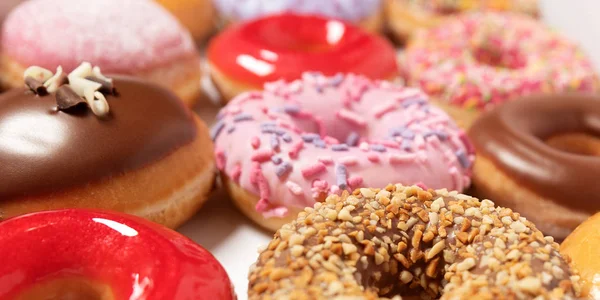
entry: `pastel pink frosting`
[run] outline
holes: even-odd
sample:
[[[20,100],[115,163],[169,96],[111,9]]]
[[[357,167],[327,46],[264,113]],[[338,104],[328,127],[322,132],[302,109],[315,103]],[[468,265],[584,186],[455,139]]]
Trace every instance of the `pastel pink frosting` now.
[[[473,149],[465,134],[441,109],[429,104],[427,96],[418,89],[407,88],[384,81],[373,81],[361,76],[340,74],[330,77],[306,72],[301,79],[288,83],[281,81],[266,84],[263,92],[250,92],[238,96],[222,109],[212,130],[218,167],[229,178],[246,190],[260,197],[256,209],[266,217],[285,216],[291,207],[305,208],[328,194],[363,187],[384,186],[390,183],[419,184],[431,188],[445,188],[461,191],[470,184],[470,169],[474,156]]]
[[[23,66],[37,65],[53,70],[61,64],[67,70],[72,70],[84,61],[100,66],[104,72],[121,73],[128,74],[146,70],[169,63],[186,55],[195,55],[195,46],[189,32],[180,25],[178,21],[154,1],[139,0],[30,0],[24,2],[9,14],[2,29],[2,53]]]

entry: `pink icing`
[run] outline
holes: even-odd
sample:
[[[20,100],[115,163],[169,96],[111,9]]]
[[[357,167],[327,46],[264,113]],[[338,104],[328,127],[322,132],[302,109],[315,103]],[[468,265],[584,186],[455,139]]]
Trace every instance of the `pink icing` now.
[[[6,19],[2,35],[2,52],[23,66],[36,65],[53,70],[60,64],[69,71],[75,68],[83,61],[88,61],[94,65],[100,66],[104,72],[124,73],[129,74],[149,69],[195,53],[195,46],[189,33],[165,10],[153,1],[137,0],[120,0],[116,1],[100,0],[29,0],[17,7]]]
[[[591,62],[577,46],[535,19],[519,14],[486,12],[466,14],[453,18],[437,27],[420,33],[411,43],[401,58],[400,66],[408,82],[412,85],[421,87],[424,91],[438,100],[469,109],[488,109],[506,101],[529,94],[540,93],[556,93],[568,91],[580,91],[593,92],[599,90],[598,79]]]
[[[401,87],[384,81],[371,81],[361,76],[353,75],[325,77],[319,74],[305,73],[301,79],[290,83],[279,81],[266,84],[264,92],[245,93],[235,98],[220,112],[218,121],[212,129],[217,158],[226,160],[218,165],[221,171],[246,190],[261,197],[256,209],[266,217],[286,215],[289,207],[305,207],[313,204],[316,199],[325,195],[366,186],[384,186],[389,183],[420,184],[428,187],[462,190],[470,183],[470,167],[474,158],[473,150],[464,134],[442,110],[429,104],[427,96],[418,89]]]

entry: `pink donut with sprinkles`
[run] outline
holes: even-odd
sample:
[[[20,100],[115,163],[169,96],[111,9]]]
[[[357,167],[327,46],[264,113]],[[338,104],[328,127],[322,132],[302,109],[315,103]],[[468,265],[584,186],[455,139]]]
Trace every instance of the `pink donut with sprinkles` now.
[[[432,96],[433,100],[458,120],[460,124],[468,127],[481,110],[488,109],[513,98],[531,94],[573,91],[594,92],[598,90],[598,79],[591,62],[576,45],[532,18],[521,14],[488,12],[486,13],[469,13],[450,19],[439,26],[421,33],[415,37],[401,58],[401,69],[408,83],[419,87]]]
[[[329,194],[336,194],[367,186],[382,186],[394,182],[461,191],[470,184],[470,172],[474,156],[473,149],[465,134],[444,111],[430,104],[426,95],[418,89],[401,87],[386,81],[372,81],[363,76],[339,74],[329,77],[314,73],[304,73],[301,79],[287,83],[283,81],[267,83],[263,92],[248,92],[237,97],[219,112],[218,120],[212,129],[217,165],[234,200],[244,213],[260,225],[273,231],[296,216],[298,211],[323,199]]]

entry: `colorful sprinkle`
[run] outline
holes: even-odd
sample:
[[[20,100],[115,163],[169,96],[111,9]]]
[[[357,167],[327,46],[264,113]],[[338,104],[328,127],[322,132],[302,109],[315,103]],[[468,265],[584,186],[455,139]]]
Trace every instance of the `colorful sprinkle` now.
[[[386,150],[387,150],[385,146],[378,144],[374,144],[370,146],[370,149],[374,151],[381,152],[386,152]]]
[[[349,149],[349,147],[345,144],[335,144],[337,145],[332,145],[331,148],[334,151],[348,151]]]
[[[299,196],[303,195],[303,191],[301,187],[301,186],[296,183],[291,181],[287,181],[286,183],[286,187],[288,188],[293,195]]]
[[[303,177],[308,178],[315,176],[322,173],[322,172],[326,171],[326,165],[320,162],[316,163],[308,166],[301,169],[301,174],[302,172]]]
[[[278,166],[277,167],[275,171],[276,175],[280,178],[289,173],[292,169],[292,165],[288,162],[284,162]]]
[[[254,136],[252,137],[251,137],[250,141],[252,148],[256,149],[260,147],[261,142],[259,137],[255,136]]]
[[[354,125],[362,127],[366,126],[366,120],[357,114],[349,110],[345,109],[342,109],[337,112],[337,117],[345,121]]]
[[[347,185],[347,181],[348,173],[345,165],[341,164],[339,164],[335,166],[336,177],[336,181],[337,187],[338,185],[340,189],[346,189]]]
[[[278,165],[283,161],[282,158],[281,158],[277,156],[273,156],[272,155],[271,160],[275,165]]]
[[[219,120],[211,129],[211,133],[210,131],[211,138],[214,142],[218,136],[225,126],[225,124],[223,120]]]
[[[354,147],[357,145],[360,138],[360,136],[357,132],[353,131],[351,132],[350,132],[346,139],[346,144],[349,146]]]
[[[290,158],[295,159],[297,158],[300,151],[303,147],[304,146],[304,142],[303,141],[299,141],[291,147],[293,148],[289,150],[288,154]]]
[[[256,151],[252,154],[251,159],[252,161],[261,162],[261,163],[264,162],[270,161],[272,156],[273,156],[273,152],[272,149],[264,148],[265,149],[260,149]]]
[[[248,114],[238,114],[240,115],[236,115],[233,119],[233,121],[237,123],[240,122],[246,121],[250,121],[254,119],[252,115]]]

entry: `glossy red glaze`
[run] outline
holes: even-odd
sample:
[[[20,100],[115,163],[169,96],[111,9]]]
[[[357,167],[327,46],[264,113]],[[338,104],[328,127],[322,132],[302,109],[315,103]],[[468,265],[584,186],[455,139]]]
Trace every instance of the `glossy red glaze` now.
[[[40,283],[67,278],[78,278],[98,282],[110,287],[115,299],[235,299],[230,281],[225,271],[219,263],[210,253],[187,238],[173,231],[137,217],[113,213],[83,210],[62,210],[36,213],[14,218],[0,223],[0,299],[11,299]]]
[[[304,71],[317,71],[327,75],[334,75],[339,72],[361,74],[373,79],[389,79],[397,74],[396,53],[394,47],[386,40],[379,36],[368,33],[357,27],[337,20],[314,16],[302,16],[287,13],[263,18],[243,24],[231,27],[212,40],[207,53],[210,63],[227,76],[236,81],[261,88],[264,83],[280,79],[291,80],[298,79]]]

